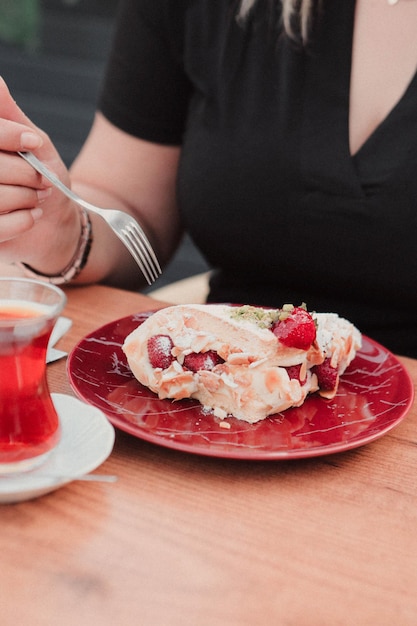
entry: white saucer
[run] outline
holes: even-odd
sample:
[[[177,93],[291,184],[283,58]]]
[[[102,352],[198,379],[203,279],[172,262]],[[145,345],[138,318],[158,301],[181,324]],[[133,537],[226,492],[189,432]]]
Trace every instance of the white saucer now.
[[[113,448],[115,436],[114,428],[100,410],[73,397],[61,394],[52,394],[52,398],[60,419],[62,432],[60,441],[47,460],[39,467],[29,472],[13,476],[0,476],[0,503],[12,503],[30,499],[46,494],[70,482],[78,476],[91,472],[107,459]]]

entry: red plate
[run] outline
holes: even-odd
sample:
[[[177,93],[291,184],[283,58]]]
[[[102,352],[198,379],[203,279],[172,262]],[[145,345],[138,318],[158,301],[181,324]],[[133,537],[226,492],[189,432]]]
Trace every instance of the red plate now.
[[[170,448],[206,456],[253,460],[284,460],[319,456],[344,451],[369,443],[387,433],[405,417],[413,401],[413,384],[406,370],[394,355],[369,338],[363,336],[363,346],[341,380],[337,396],[332,400],[326,400],[316,395],[310,396],[301,407],[287,410],[252,425],[234,418],[227,419],[230,429],[224,428],[221,420],[203,410],[199,403],[189,400],[175,401],[158,399],[155,394],[143,386],[133,377],[121,348],[126,336],[153,313],[150,311],[114,321],[88,335],[73,349],[68,360],[68,374],[73,389],[80,398],[103,411],[114,426],[141,439]]]

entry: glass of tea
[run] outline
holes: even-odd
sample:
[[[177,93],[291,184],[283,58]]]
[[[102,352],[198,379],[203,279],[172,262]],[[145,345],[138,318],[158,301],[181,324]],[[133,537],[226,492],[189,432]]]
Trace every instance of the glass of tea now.
[[[15,278],[0,278],[0,475],[28,471],[43,463],[59,441],[60,435],[59,419],[51,398],[46,377],[46,354],[51,331],[66,302],[66,297],[63,291],[56,286],[35,280]]]

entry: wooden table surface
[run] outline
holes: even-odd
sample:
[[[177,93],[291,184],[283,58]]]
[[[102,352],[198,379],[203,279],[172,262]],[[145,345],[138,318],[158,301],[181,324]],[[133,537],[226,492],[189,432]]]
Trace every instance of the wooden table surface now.
[[[201,457],[159,447],[118,431],[113,453],[97,471],[119,476],[115,484],[74,482],[40,498],[16,504],[0,506],[0,625],[5,626],[336,626],[409,626],[417,624],[417,409],[415,404],[405,420],[385,437],[353,451],[310,460],[248,462]],[[137,311],[153,308],[159,304],[145,296],[98,286],[68,289],[67,315],[73,319],[73,328],[57,346],[69,351],[79,339],[102,324]],[[47,366],[51,390],[71,394],[63,361]],[[416,382],[417,361],[402,359]]]

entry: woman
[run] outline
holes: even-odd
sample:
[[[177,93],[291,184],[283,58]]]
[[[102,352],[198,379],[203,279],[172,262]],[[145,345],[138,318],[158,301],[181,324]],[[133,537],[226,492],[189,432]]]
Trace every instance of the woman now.
[[[417,0],[349,0],[335,1],[245,0],[240,5],[234,0],[121,0],[117,32],[93,128],[71,170],[71,184],[80,195],[99,205],[120,208],[136,216],[143,225],[163,264],[171,257],[185,226],[214,270],[209,299],[279,306],[286,302],[306,302],[310,309],[336,312],[352,320],[361,330],[397,352],[417,357],[416,291],[417,257],[415,250],[417,179]],[[80,212],[13,152],[31,149],[69,185],[70,178],[49,139],[23,115],[2,85],[0,97],[0,240],[0,261],[21,262],[46,275],[64,274],[80,250]],[[94,240],[86,265],[73,281],[104,281],[137,288],[141,277],[129,256],[104,223],[91,217]]]

